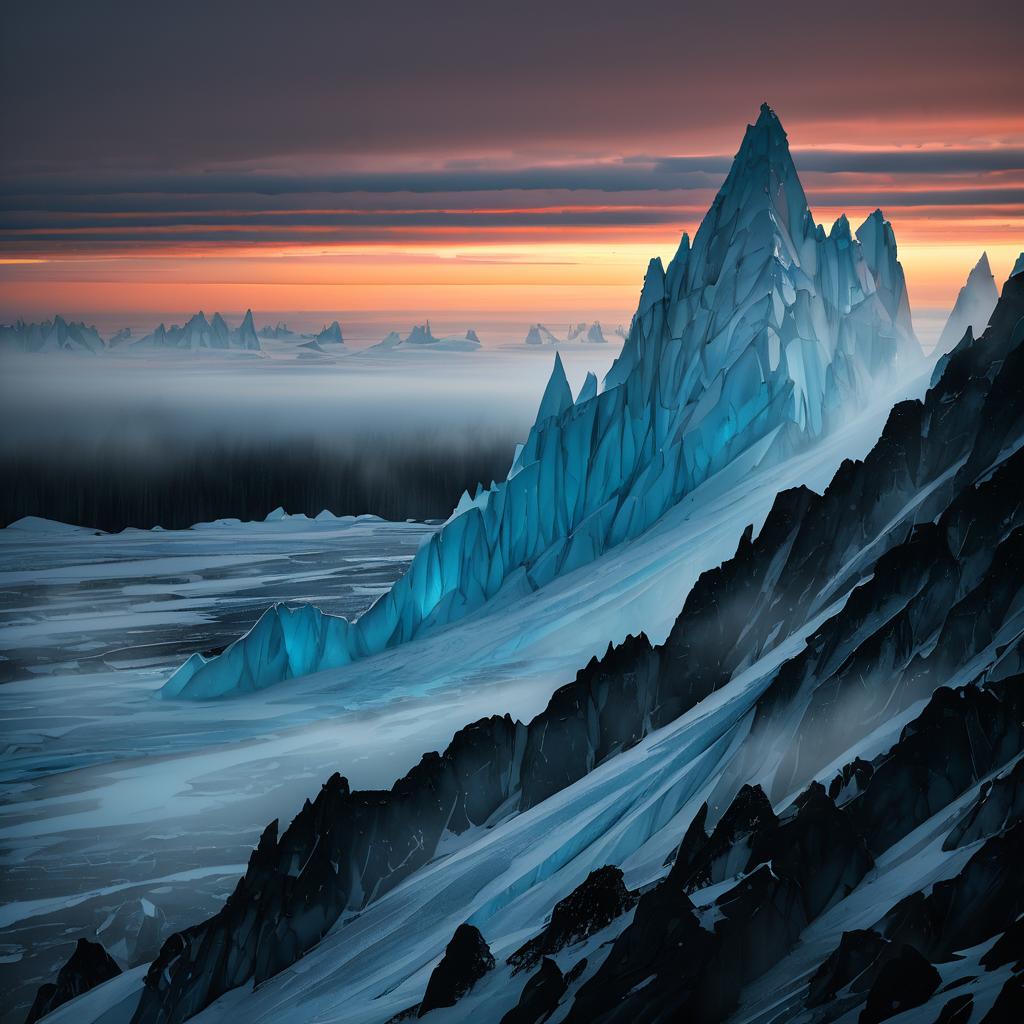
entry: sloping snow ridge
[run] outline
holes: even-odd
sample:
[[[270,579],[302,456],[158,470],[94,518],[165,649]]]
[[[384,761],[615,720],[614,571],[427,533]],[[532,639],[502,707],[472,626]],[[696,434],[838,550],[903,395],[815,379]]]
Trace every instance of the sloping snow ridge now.
[[[685,234],[667,270],[652,259],[628,337],[599,394],[587,385],[574,401],[558,357],[534,424],[506,479],[460,504],[460,510],[419,552],[407,574],[354,624],[312,608],[271,607],[249,633],[212,661],[195,654],[166,683],[161,695],[203,700],[245,692],[369,656],[480,609],[506,586],[538,588],[644,532],[687,494],[745,453],[757,449],[759,465],[772,464],[822,437],[922,356],[912,328],[904,278],[891,228],[877,210],[854,235],[844,216],[827,232],[813,221],[779,119],[765,104],[755,125],[749,126],[726,180],[691,244]]]

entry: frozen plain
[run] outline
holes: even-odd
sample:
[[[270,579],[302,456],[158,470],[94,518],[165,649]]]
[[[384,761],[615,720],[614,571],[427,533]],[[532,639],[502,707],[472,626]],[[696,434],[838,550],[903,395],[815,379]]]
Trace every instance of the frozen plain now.
[[[330,773],[340,769],[356,787],[388,786],[429,749],[441,749],[459,725],[503,710],[526,720],[594,653],[640,629],[662,640],[697,575],[732,554],[743,526],[760,523],[779,489],[799,483],[822,489],[844,457],[860,457],[875,440],[894,399],[924,391],[924,378],[880,400],[850,425],[782,465],[758,471],[755,453],[699,488],[643,537],[530,595],[510,591],[483,615],[376,657],[236,700],[196,704],[158,700],[154,694],[184,651],[220,647],[272,600],[308,600],[344,614],[357,614],[398,574],[430,527],[374,522],[287,520],[273,524],[222,524],[172,534],[135,531],[98,539],[89,531],[32,531],[31,554],[15,529],[0,533],[5,601],[1,646],[19,659],[49,659],[51,674],[0,687],[5,736],[0,842],[7,891],[0,909],[7,980],[30,987],[60,964],[71,931],[97,929],[120,908],[145,897],[164,916],[166,932],[208,915],[230,890],[263,826],[276,815],[287,821]],[[48,577],[63,597],[46,603],[50,625],[27,622],[32,588]],[[97,579],[115,580],[104,632],[97,632]],[[23,958],[28,945],[40,951],[31,965]],[[173,549],[180,561],[152,562]]]

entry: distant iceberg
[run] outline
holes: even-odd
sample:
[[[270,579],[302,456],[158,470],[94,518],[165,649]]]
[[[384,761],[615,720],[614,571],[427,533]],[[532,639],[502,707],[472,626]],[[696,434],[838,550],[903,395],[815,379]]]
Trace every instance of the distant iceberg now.
[[[262,345],[255,329],[251,310],[247,310],[242,322],[238,328],[231,329],[219,312],[208,321],[202,310],[190,318],[184,326],[173,326],[168,328],[162,323],[151,333],[130,344],[133,349],[180,350],[190,351],[207,350],[232,350],[261,351]]]
[[[842,422],[896,376],[921,362],[892,228],[876,210],[854,234],[843,216],[827,232],[813,221],[780,122],[766,105],[754,126],[749,126],[731,170],[692,242],[684,235],[669,268],[652,259],[625,344],[600,389],[589,379],[575,401],[558,356],[528,439],[517,451],[506,480],[464,498],[450,520],[420,548],[407,573],[355,623],[305,607],[274,606],[246,635],[210,662],[195,654],[164,686],[163,696],[202,699],[230,695],[360,659],[462,618],[494,598],[504,587],[537,588],[643,533],[686,494],[741,456],[751,464],[771,464],[808,445]]]
[[[259,338],[270,340],[283,340],[294,336],[294,332],[290,330],[287,324],[283,321],[279,321],[275,326],[266,325],[258,331]]]
[[[392,331],[380,342],[363,350],[363,353],[381,353],[391,351],[476,351],[482,346],[476,331],[471,329],[460,335],[450,335],[439,337],[433,335],[429,321],[423,324],[414,326],[406,337],[401,337],[398,332]]]
[[[321,344],[344,345],[344,339],[342,331],[338,321],[334,320],[330,325],[325,325],[321,331],[315,335],[315,340]]]
[[[559,344],[560,340],[555,334],[542,324],[537,323],[531,325],[524,340],[524,344],[535,346],[550,346]]]
[[[600,322],[596,321],[589,324],[581,322],[570,328],[568,333],[567,340],[572,341],[579,341],[587,343],[597,343],[604,344],[607,340],[604,335]]]
[[[582,322],[570,326],[566,338],[562,339],[556,335],[544,325],[539,323],[531,325],[524,340],[524,344],[536,346],[552,346],[567,343],[594,343],[603,344],[607,342],[600,322],[594,321],[589,324]]]
[[[97,353],[105,350],[105,344],[95,327],[79,322],[69,322],[59,315],[52,320],[31,324],[18,319],[17,323],[0,325],[0,350],[27,352],[41,352],[64,351]]]

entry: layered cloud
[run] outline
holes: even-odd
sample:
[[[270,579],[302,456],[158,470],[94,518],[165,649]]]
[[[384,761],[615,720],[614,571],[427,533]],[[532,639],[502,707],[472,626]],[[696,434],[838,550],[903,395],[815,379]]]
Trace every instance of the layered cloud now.
[[[995,268],[1024,235],[1024,133],[1014,7],[999,0],[976,17],[940,0],[831,6],[797,0],[783,10],[751,0],[699,6],[653,0],[639,9],[600,0],[506,6],[472,3],[361,5],[312,1],[287,10],[263,0],[181,3],[160,9],[98,1],[92,4],[8,5],[0,34],[0,129],[6,142],[0,162],[0,315],[22,312],[24,297],[81,300],[66,284],[96,282],[100,260],[109,302],[119,283],[182,282],[173,305],[190,309],[184,287],[262,281],[257,260],[288,260],[281,280],[315,280],[353,290],[383,254],[398,280],[419,281],[414,267],[433,264],[433,282],[452,288],[478,280],[467,266],[591,266],[594,288],[605,288],[615,252],[624,311],[631,307],[644,253],[671,252],[681,230],[693,228],[721,181],[746,123],[767,98],[784,119],[816,216],[826,222],[845,209],[854,218],[880,205],[895,223],[915,292],[914,259],[934,283],[935,260],[920,258],[914,247],[944,247],[955,267],[927,296],[943,302],[974,249],[995,248]],[[551,270],[550,283],[568,282],[567,271]],[[573,288],[587,275],[573,269]]]

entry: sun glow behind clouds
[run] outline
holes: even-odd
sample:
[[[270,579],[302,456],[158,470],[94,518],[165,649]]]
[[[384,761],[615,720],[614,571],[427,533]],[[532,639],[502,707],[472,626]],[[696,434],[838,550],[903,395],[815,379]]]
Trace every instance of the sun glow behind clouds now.
[[[694,233],[732,158],[727,150],[712,155],[698,139],[695,155],[655,156],[656,148],[627,155],[581,151],[565,141],[566,156],[436,158],[429,154],[381,154],[343,170],[331,157],[309,158],[300,174],[292,161],[148,175],[130,168],[6,181],[0,236],[0,318],[176,311],[181,317],[195,310],[377,310],[433,317],[471,311],[499,311],[526,321],[600,315],[628,322],[650,257],[672,258],[683,230]],[[885,122],[789,125],[794,154],[815,219],[827,228],[844,212],[855,228],[879,205],[893,224],[915,308],[946,309],[984,248],[1001,283],[1024,243],[1024,126],[1019,122],[938,124],[924,119],[901,140]]]

